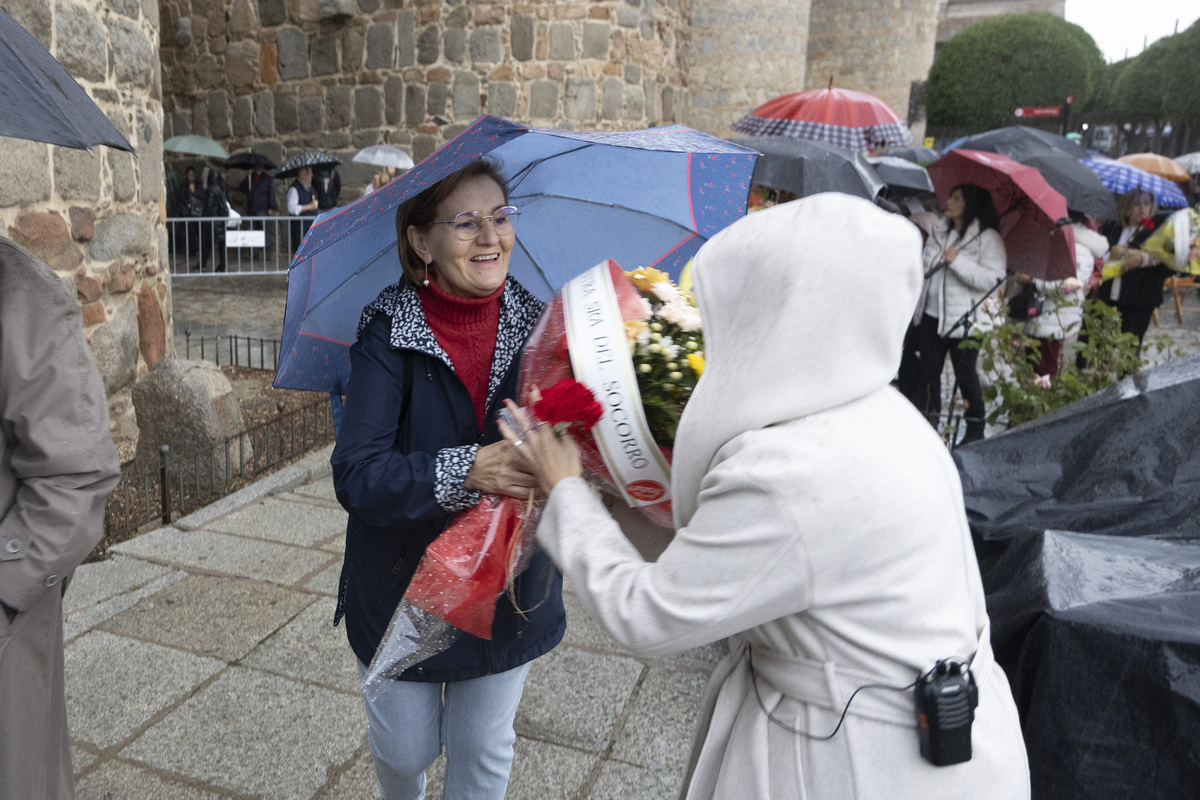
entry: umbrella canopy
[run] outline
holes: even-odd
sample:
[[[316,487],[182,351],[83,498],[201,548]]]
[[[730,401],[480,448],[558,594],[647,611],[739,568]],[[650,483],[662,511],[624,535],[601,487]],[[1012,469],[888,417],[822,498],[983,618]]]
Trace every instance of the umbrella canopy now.
[[[1130,154],[1120,157],[1118,161],[1137,167],[1150,173],[1177,183],[1183,183],[1190,180],[1189,174],[1179,165],[1167,157],[1151,153],[1140,153],[1138,154]]]
[[[1036,168],[1051,186],[1066,198],[1068,209],[1102,219],[1116,219],[1116,203],[1111,191],[1104,185],[1096,174],[1077,159],[1058,152],[1048,152],[1014,159],[1018,162]]]
[[[230,155],[219,143],[212,139],[194,134],[171,137],[164,142],[163,149],[172,152],[189,154],[223,160],[229,159]]]
[[[913,161],[891,155],[872,157],[867,159],[883,182],[894,190],[931,193],[935,191],[932,182],[926,169]]]
[[[912,134],[902,120],[881,99],[865,93],[831,87],[827,89],[806,91],[780,96],[763,104],[731,126],[734,131],[751,136],[786,136],[823,141],[836,146],[854,150],[869,150],[884,147],[906,146],[912,139]]]
[[[0,136],[18,138],[83,149],[101,144],[132,152],[133,148],[83,89],[34,37],[26,31],[4,10],[0,10],[0,109]]]
[[[234,154],[225,160],[225,168],[239,168],[248,170],[252,169],[258,164],[262,164],[265,170],[275,170],[279,167],[274,162],[262,153],[250,152],[243,152]]]
[[[342,164],[339,160],[328,154],[320,151],[310,150],[293,155],[284,161],[276,178],[286,178],[296,176],[300,168],[307,166],[317,171],[334,167]]]
[[[1193,175],[1200,174],[1200,152],[1196,152],[1180,156],[1174,159],[1175,163],[1177,164],[1188,173]]]
[[[1024,126],[1010,126],[966,137],[952,144],[950,149],[962,149],[998,153],[1019,161],[1027,157],[1052,151],[1064,154],[1076,159],[1088,158],[1087,151],[1079,144],[1064,137],[1037,129]]]
[[[400,170],[411,169],[414,165],[412,158],[404,151],[391,145],[381,144],[362,149],[353,157],[352,161],[386,167],[390,166]]]
[[[360,310],[384,288],[401,279],[394,214],[398,205],[470,162],[486,156],[497,162],[509,186],[509,199],[522,213],[510,259],[510,273],[537,296],[548,299],[564,282],[608,257],[629,269],[652,265],[675,276],[708,238],[744,215],[757,153],[726,141],[679,126],[622,132],[580,132],[531,128],[485,114],[415,167],[364,198],[316,219],[290,266],[281,358],[276,378],[277,386],[322,391],[344,390],[349,377],[349,346],[355,341]]]
[[[873,200],[884,185],[860,152],[841,149],[821,142],[787,137],[760,136],[731,140],[762,154],[755,165],[753,176],[754,183],[803,196],[832,191],[844,193]]]
[[[926,165],[940,158],[941,154],[932,148],[920,146],[921,147],[911,147],[890,149],[886,154],[887,156],[901,158],[922,165]]]
[[[969,150],[952,150],[928,168],[942,207],[955,186],[966,183],[979,185],[990,193],[1000,218],[1000,232],[1005,242],[1008,271],[1046,280],[1061,280],[1075,276],[1074,236],[1069,224],[1067,205],[1063,196],[1052,188],[1035,168],[1020,164],[1003,155]]]
[[[1132,189],[1142,189],[1153,194],[1159,206],[1166,208],[1178,208],[1188,206],[1187,199],[1177,185],[1165,179],[1129,164],[1108,159],[1085,159],[1079,162],[1095,173],[1106,189],[1115,194],[1122,194]]]

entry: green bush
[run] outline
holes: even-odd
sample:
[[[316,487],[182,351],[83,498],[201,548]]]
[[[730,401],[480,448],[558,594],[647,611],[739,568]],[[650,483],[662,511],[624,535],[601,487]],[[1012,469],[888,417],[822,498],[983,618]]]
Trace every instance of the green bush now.
[[[951,39],[941,51],[931,69],[924,92],[930,130],[937,136],[980,131],[1015,124],[1014,109],[1027,106],[1060,106],[1073,94],[1076,108],[1085,108],[1092,100],[1105,67],[1103,56],[1093,39],[1081,28],[1049,13],[1003,15],[978,22]]]
[[[1012,427],[1037,418],[1053,410],[1099,391],[1125,376],[1136,373],[1144,363],[1139,354],[1138,340],[1133,334],[1122,333],[1120,317],[1115,309],[1097,300],[1089,300],[1083,304],[1084,324],[1088,337],[1076,345],[1076,353],[1083,362],[1081,367],[1074,359],[1064,359],[1058,375],[1051,378],[1039,378],[1034,371],[1040,360],[1040,343],[1024,333],[1025,323],[1005,321],[986,331],[976,333],[963,345],[980,349],[979,366],[985,380],[984,397],[990,410],[987,420],[992,424],[1003,422]],[[1165,338],[1156,338],[1148,344],[1162,353],[1168,347]],[[1061,309],[1071,302],[1061,297],[1055,299]]]

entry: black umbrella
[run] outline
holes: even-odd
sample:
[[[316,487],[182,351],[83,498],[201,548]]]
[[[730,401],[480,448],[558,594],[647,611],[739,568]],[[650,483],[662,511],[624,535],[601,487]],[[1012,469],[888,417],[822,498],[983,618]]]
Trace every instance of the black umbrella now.
[[[922,147],[912,147],[893,149],[887,151],[887,156],[900,158],[922,165],[930,163],[937,160],[941,155],[939,152],[931,148],[920,146]]]
[[[287,158],[275,177],[280,178],[294,177],[298,173],[299,169],[306,166],[311,167],[316,171],[330,168],[340,165],[340,161],[329,154],[319,151],[305,151]]]
[[[899,194],[915,192],[925,192],[933,194],[935,190],[927,170],[923,167],[911,161],[890,155],[866,158],[881,180],[894,190],[901,190]]]
[[[234,154],[224,161],[225,168],[237,168],[249,170],[253,169],[257,164],[262,164],[265,170],[275,170],[279,167],[273,161],[263,154],[254,152],[243,152]]]
[[[1117,209],[1113,194],[1103,185],[1096,173],[1074,158],[1057,152],[1047,152],[1014,159],[1021,163],[1039,170],[1049,185],[1065,197],[1069,210],[1091,215],[1098,218],[1111,220],[1116,218]]]
[[[1001,154],[1020,162],[1026,157],[1052,151],[1066,155],[1077,160],[1089,157],[1087,151],[1079,144],[1059,135],[1024,126],[1011,126],[967,137],[958,143],[955,149],[976,150]]]
[[[803,196],[832,191],[845,193],[871,200],[877,196],[884,184],[861,153],[842,149],[819,141],[781,136],[761,136],[730,140],[763,154],[756,163],[752,179],[754,183]]]
[[[100,144],[133,152],[133,148],[73,78],[48,52],[5,11],[0,10],[0,110],[0,136],[19,138],[84,149]]]

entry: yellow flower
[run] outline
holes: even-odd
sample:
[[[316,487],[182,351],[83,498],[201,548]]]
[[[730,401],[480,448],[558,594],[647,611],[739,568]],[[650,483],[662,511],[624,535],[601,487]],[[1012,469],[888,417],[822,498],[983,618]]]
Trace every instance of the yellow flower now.
[[[650,267],[640,267],[635,270],[626,274],[637,289],[642,292],[650,292],[654,284],[670,281],[669,276],[663,271]]]
[[[686,357],[689,365],[691,367],[697,378],[701,377],[705,367],[705,360],[703,355],[696,353],[688,353]]]
[[[644,320],[638,319],[624,321],[625,328],[628,341],[632,349],[636,344],[638,338],[644,331],[648,331],[648,323]]]

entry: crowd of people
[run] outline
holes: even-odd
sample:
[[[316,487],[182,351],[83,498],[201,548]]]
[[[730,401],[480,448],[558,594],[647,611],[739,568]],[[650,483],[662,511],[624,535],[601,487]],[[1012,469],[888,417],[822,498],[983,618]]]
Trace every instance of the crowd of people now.
[[[265,231],[267,252],[274,250],[276,233],[273,225],[269,225],[261,218],[280,215],[275,180],[262,162],[257,162],[236,187],[243,200],[239,210],[234,208],[221,171],[214,167],[186,166],[183,179],[169,201],[168,215],[184,220],[175,222],[171,230],[173,252],[186,254],[189,261],[197,255],[199,260],[195,267],[202,271],[225,272],[227,268],[226,253],[226,232],[228,228],[245,224],[248,229]],[[341,177],[335,165],[318,171],[311,167],[301,167],[287,189],[285,203],[286,216],[301,218],[290,222],[287,231],[291,253],[296,250],[313,221],[320,213],[338,207],[341,195]],[[382,185],[396,175],[393,169],[390,174],[381,171],[374,178],[374,184]],[[243,223],[237,221],[243,216],[252,218]]]

